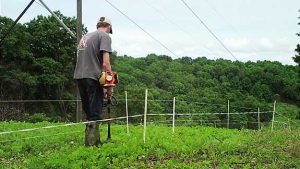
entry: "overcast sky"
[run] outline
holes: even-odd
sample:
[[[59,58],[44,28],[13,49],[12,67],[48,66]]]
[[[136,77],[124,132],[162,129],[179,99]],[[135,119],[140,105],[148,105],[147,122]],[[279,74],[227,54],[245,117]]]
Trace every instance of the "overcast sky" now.
[[[141,30],[103,0],[83,0],[83,23],[87,26],[89,31],[94,31],[97,20],[100,16],[108,16],[112,21],[114,34],[112,35],[113,45],[113,49],[122,55],[125,54],[136,57],[143,57],[150,53],[165,54],[174,58],[184,56],[189,56],[193,58],[205,56],[211,59],[222,58],[235,60],[214,38],[183,4],[180,0],[109,0],[147,31],[159,40],[175,53],[178,56],[174,56],[143,32]],[[238,60],[243,61],[269,60],[282,62],[284,64],[294,64],[292,58],[295,54],[294,50],[297,43],[300,43],[300,38],[296,36],[296,32],[300,32],[299,18],[300,0],[185,0],[200,17],[234,54]],[[15,19],[31,0],[0,0],[0,12],[1,16],[5,16]],[[52,10],[60,10],[65,16],[76,16],[76,0],[43,0]],[[46,15],[50,14],[45,9],[35,2],[21,20],[22,23],[27,22],[40,14]]]

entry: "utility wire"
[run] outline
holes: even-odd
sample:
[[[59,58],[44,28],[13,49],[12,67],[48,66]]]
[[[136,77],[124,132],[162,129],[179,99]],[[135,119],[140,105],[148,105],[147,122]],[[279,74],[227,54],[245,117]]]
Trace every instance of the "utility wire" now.
[[[72,38],[76,39],[77,38],[75,34],[66,26],[62,20],[60,20],[60,19],[47,5],[41,0],[39,0],[40,2],[44,7],[45,8],[48,10],[61,26],[70,34]]]
[[[213,32],[205,23],[193,10],[184,0],[181,0],[182,2],[193,14],[201,23],[213,36],[225,49],[234,59],[238,60],[234,55],[225,45]]]
[[[238,32],[236,28],[235,30],[235,27],[231,24],[230,24],[226,18],[217,10],[215,6],[214,6],[207,0],[205,0],[205,1],[212,10],[220,17],[223,22],[227,24],[230,28],[231,29],[232,29],[234,33],[238,35]]]
[[[0,40],[0,46],[1,46],[5,39],[11,32],[15,26],[21,18],[33,3],[35,0],[31,0],[31,1],[25,8],[22,12],[14,22],[13,24],[4,35]]]
[[[227,19],[218,11],[216,7],[211,4],[208,0],[205,0],[209,7],[220,17],[223,22],[224,20],[224,23],[226,23],[234,33],[238,36],[240,36],[240,33],[239,32]],[[254,50],[255,55],[257,55],[256,51],[258,51],[256,47],[255,46],[251,46],[252,50]]]
[[[44,6],[38,2],[36,1],[34,2],[44,9]]]
[[[145,33],[154,40],[167,50],[175,56],[178,57],[175,53],[160,41],[148,32],[138,24],[132,19],[118,8],[108,0],[105,0],[108,4],[120,13],[130,21],[138,27]]]
[[[52,14],[52,15],[59,23],[71,36],[71,37],[75,39],[77,38],[75,34],[62,22],[64,21],[61,21],[57,15],[52,11],[50,9],[42,0],[39,1],[42,3],[40,3],[36,1],[34,2],[44,9]]]
[[[185,30],[171,19],[164,14],[163,13],[162,11],[156,8],[152,5],[146,0],[144,0],[145,3],[160,15],[167,21],[172,24],[176,27],[181,31],[187,35],[191,38],[193,39],[195,38],[192,34]],[[198,40],[196,41],[206,50],[211,54],[214,55],[211,52],[211,50]]]

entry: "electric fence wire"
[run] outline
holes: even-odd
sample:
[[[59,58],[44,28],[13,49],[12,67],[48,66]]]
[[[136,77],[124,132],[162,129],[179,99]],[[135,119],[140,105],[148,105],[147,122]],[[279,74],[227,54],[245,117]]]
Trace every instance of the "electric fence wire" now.
[[[70,123],[59,125],[46,126],[42,127],[34,128],[23,129],[19,130],[7,131],[0,132],[0,135],[15,133],[20,132],[25,132],[38,130],[45,129],[55,128],[62,127],[73,126],[75,125],[86,124],[98,122],[104,122],[116,120],[127,119],[126,115],[125,117],[119,117],[106,119],[90,121],[74,123]],[[141,117],[145,115],[140,114],[138,115],[127,116],[129,117],[127,118]]]
[[[202,102],[190,101],[180,100],[176,100],[176,102],[184,102],[192,104],[207,105],[225,106],[227,106],[227,104],[213,103]],[[251,108],[247,107],[239,106],[230,105],[230,107],[241,108],[241,109],[252,110],[252,111],[256,109],[257,108]],[[147,100],[150,102],[173,102],[173,100],[167,100],[169,99],[163,100],[159,100],[153,99],[155,100]],[[144,102],[144,100],[128,99],[127,99],[128,101],[139,102]],[[117,100],[125,101],[125,99],[119,99]]]
[[[213,103],[199,102],[191,101],[177,100],[175,101],[177,102],[181,102],[192,103],[202,105],[209,105],[224,106],[229,106],[227,104]],[[248,110],[254,110],[254,108],[250,108],[241,106],[236,106],[230,105],[230,107],[240,108]]]
[[[196,121],[192,120],[190,121],[186,120],[188,121],[180,121],[183,123],[191,123],[192,121],[192,124],[198,125],[213,124],[218,124],[225,125],[228,123],[222,122],[224,123],[218,122],[202,122],[202,124],[200,122],[202,121]],[[248,123],[240,122],[234,122],[229,124],[232,124],[230,125],[235,124],[245,125],[248,124],[258,124],[258,122],[246,122]],[[161,122],[152,122],[155,124],[159,124],[171,126],[173,125],[169,122],[159,121]],[[265,123],[267,122],[262,122]],[[268,123],[270,123],[269,121]]]
[[[125,116],[123,117],[119,117],[106,119],[91,121],[82,122],[74,123],[69,123],[60,125],[44,126],[45,127],[31,128],[18,130],[8,131],[4,131],[0,132],[0,135],[15,133],[20,132],[24,132],[33,131],[37,130],[54,128],[72,126],[82,124],[87,124],[95,122],[104,122],[116,120],[126,119],[127,117]],[[179,116],[193,116],[210,115],[216,115],[229,114],[227,113],[179,113],[174,115]],[[147,116],[173,116],[173,114],[169,113],[163,114],[159,113],[157,114],[150,113],[152,114],[147,114]],[[236,114],[257,114],[257,112],[243,112],[239,113],[230,113],[231,115]],[[140,117],[144,116],[143,114],[140,114],[136,115],[128,116],[128,118]],[[260,112],[260,114],[272,113],[272,111],[267,111],[265,112]]]
[[[222,114],[226,115],[229,113],[225,112],[227,113],[178,113],[174,115],[177,116],[194,116],[209,115],[222,115]],[[147,114],[147,116],[173,116],[173,114],[171,113],[161,114],[163,113],[150,113],[152,114]],[[242,114],[240,115],[245,114],[256,114],[259,112],[242,112],[240,113],[230,113],[230,115],[235,115],[235,114],[237,115]],[[260,114],[264,114],[273,113],[273,111],[268,111],[264,112],[260,112]]]
[[[178,57],[172,50],[165,45],[159,40],[151,34],[138,24],[126,14],[123,12],[121,10],[108,0],[105,0],[108,4],[120,13],[125,17],[139,28],[151,38],[158,43],[164,48],[176,57]]]
[[[179,125],[179,126],[183,124],[185,125],[190,124],[198,125],[202,126],[208,124],[228,124],[225,122],[218,121],[208,122],[204,122],[200,120],[176,120],[176,122],[180,122],[175,125]],[[146,123],[151,124],[158,124],[170,126],[174,126],[173,125],[171,122],[163,121],[149,121]],[[240,124],[244,125],[249,124],[259,124],[257,123],[263,124],[267,124],[272,122],[246,122],[240,121],[242,122],[233,122],[229,124]],[[143,123],[138,123],[139,125],[143,125]],[[194,123],[191,122],[196,122]]]
[[[220,122],[220,120],[210,120],[212,121],[208,120],[195,120],[191,119],[193,120],[189,119],[185,120],[180,120],[176,119],[176,122],[183,122],[188,121],[201,122],[201,121],[204,122],[208,121],[213,122]],[[148,121],[151,122],[156,123],[154,122],[160,123],[164,123],[162,122],[169,123],[173,121],[174,120],[170,120],[166,119],[167,120],[155,121]]]
[[[35,103],[42,102],[79,102],[82,100],[0,100],[0,103],[32,103],[37,102]],[[176,102],[183,102],[192,104],[207,105],[225,106],[227,106],[227,104],[210,103],[202,102],[190,101],[180,100],[176,100]],[[150,100],[147,101],[151,102],[173,102],[173,100],[165,99],[154,99]],[[239,106],[230,105],[230,107],[240,108],[243,109],[248,110],[252,110],[252,111],[256,108],[251,108],[247,107]],[[144,102],[144,100],[140,99],[127,99],[127,101],[136,102]],[[118,101],[126,101],[126,99],[118,99]]]
[[[12,133],[23,132],[33,131],[43,129],[71,126],[81,124],[86,124],[94,122],[102,122],[116,120],[122,119],[126,119],[128,117],[116,117],[118,118],[113,118],[100,120],[83,122],[76,123],[72,123],[60,125],[48,126],[36,128],[32,128],[19,130],[11,131],[0,132],[0,135],[8,134]],[[60,135],[76,133],[83,132],[81,131],[76,131],[74,132],[69,132],[56,134],[48,135],[44,135],[29,137],[15,139],[5,140],[1,140],[0,143],[7,142],[17,141],[22,140],[30,139],[47,137]],[[223,123],[219,120],[176,120],[176,122],[200,122],[203,124],[226,124],[228,123]],[[226,113],[188,113],[186,114],[176,114],[176,116],[190,116],[209,115],[228,114]],[[250,123],[255,124],[259,122],[247,122],[237,121],[233,121],[229,124],[235,124]],[[147,116],[173,116],[173,114],[147,114]],[[163,121],[149,121],[146,123],[167,123],[173,120],[165,120]],[[229,113],[232,114],[257,114],[257,112],[244,112],[242,113]],[[129,117],[141,117],[145,115],[140,114],[138,115],[128,116]],[[274,121],[276,123],[287,125],[287,123],[286,122]],[[271,113],[274,111],[269,111],[265,112],[259,112],[262,114],[267,113]]]
[[[194,11],[184,0],[181,0],[181,1],[193,14],[198,20],[209,32],[209,33],[213,35],[213,36],[223,47],[234,59],[238,61],[238,60],[235,56],[223,42],[218,37],[207,25]]]
[[[183,122],[187,121],[192,122],[201,122],[205,123],[210,122],[219,122],[219,123],[223,121],[219,120],[198,120],[192,119],[182,120],[178,120],[177,118],[176,122]],[[255,124],[260,123],[266,123],[264,122],[259,122],[255,121],[257,122],[251,121],[230,121],[230,124],[237,123],[238,125],[238,123],[242,124],[247,123],[251,123]],[[169,120],[165,119],[167,120],[155,121],[150,121],[148,122],[157,123],[170,123],[174,120]],[[222,122],[226,124],[228,123]],[[267,122],[270,123],[272,122]]]
[[[16,139],[0,140],[0,143],[12,142],[17,141],[33,139],[39,138],[52,137],[62,135],[66,135],[78,133],[82,133],[84,131],[72,131],[74,132],[69,132],[59,133],[55,134],[43,135],[28,137],[18,138]],[[221,121],[217,120],[183,120],[176,120],[176,122],[186,122],[184,123],[191,122],[201,122],[202,125],[211,124],[228,124],[226,123],[221,123]],[[169,122],[173,120],[167,120],[163,121],[149,121],[146,123],[157,123],[165,125],[169,125],[166,123],[171,123]],[[243,122],[232,122],[229,124],[243,124]],[[246,122],[249,123],[256,124],[259,122]],[[140,123],[138,124],[143,125],[143,123]],[[211,122],[212,121],[214,122]],[[171,127],[171,124],[170,125]]]

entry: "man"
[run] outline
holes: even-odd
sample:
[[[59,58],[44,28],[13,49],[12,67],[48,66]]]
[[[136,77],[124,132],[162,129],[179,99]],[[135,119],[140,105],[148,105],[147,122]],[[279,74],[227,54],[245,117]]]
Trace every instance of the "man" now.
[[[104,96],[103,88],[99,85],[99,76],[102,71],[112,72],[111,68],[109,55],[112,51],[111,46],[111,39],[108,33],[112,33],[112,28],[111,21],[105,17],[101,17],[97,23],[97,30],[93,32],[86,34],[80,41],[78,48],[77,57],[77,61],[74,74],[74,79],[76,79],[80,94],[82,102],[82,107],[88,121],[94,121],[99,120],[102,112],[102,108],[103,104]],[[98,146],[100,143],[99,123],[90,123],[86,125],[85,136],[85,146]]]
[[[75,70],[74,75],[74,79],[76,79],[80,94],[81,97],[83,110],[86,115],[87,120],[90,121],[99,120],[102,112],[103,99],[104,95],[103,90],[98,81],[100,73],[103,71],[112,72],[111,68],[109,55],[112,51],[111,46],[111,39],[108,33],[112,33],[112,27],[110,19],[106,17],[101,17],[97,23],[97,30],[93,32],[86,34],[81,40],[78,46],[77,61]]]

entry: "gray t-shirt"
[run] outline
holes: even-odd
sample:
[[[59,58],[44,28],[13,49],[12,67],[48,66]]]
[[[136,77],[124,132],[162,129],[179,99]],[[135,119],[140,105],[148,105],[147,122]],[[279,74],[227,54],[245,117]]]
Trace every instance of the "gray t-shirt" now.
[[[102,70],[103,60],[103,51],[110,52],[112,52],[111,45],[111,39],[108,33],[101,31],[98,30],[87,34],[83,37],[82,38],[78,46],[77,51],[77,61],[74,74],[74,79],[78,79],[89,78],[96,80],[98,80],[98,77]]]

